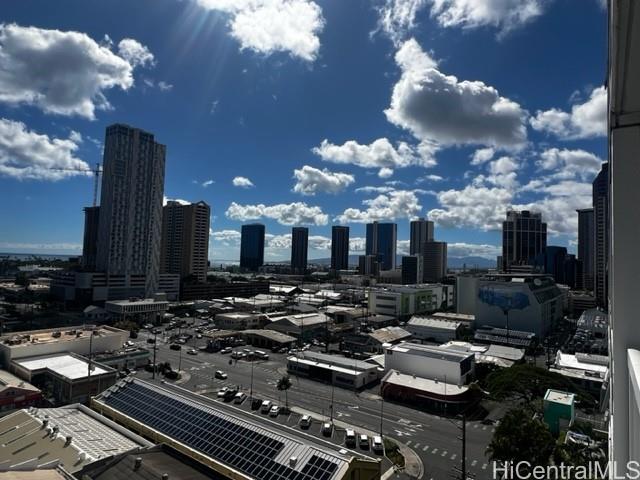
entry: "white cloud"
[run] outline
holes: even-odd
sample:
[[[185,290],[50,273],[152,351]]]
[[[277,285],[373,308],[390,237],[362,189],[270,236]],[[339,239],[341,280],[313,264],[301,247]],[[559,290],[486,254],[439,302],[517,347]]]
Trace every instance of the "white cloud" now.
[[[239,246],[241,237],[241,232],[234,230],[223,230],[219,231],[211,231],[210,236],[213,240],[219,243],[224,246]]]
[[[349,246],[350,252],[358,253],[365,252],[366,246],[366,238],[360,237],[354,237],[349,239]]]
[[[497,256],[502,254],[502,247],[498,245],[480,244],[473,244],[461,242],[456,242],[452,243],[448,243],[447,248],[448,255],[451,257],[458,257],[477,256],[493,260],[495,260]]]
[[[48,113],[64,115],[76,115],[94,120],[96,109],[105,110],[112,108],[105,95],[106,91],[115,87],[127,90],[134,85],[133,72],[135,66],[150,62],[142,57],[130,56],[132,43],[140,44],[131,39],[123,39],[127,59],[112,52],[110,42],[99,44],[84,33],[72,31],[67,32],[20,26],[15,24],[0,24],[0,102],[12,105],[33,105]]]
[[[336,194],[342,192],[355,181],[354,176],[349,174],[338,172],[332,172],[327,169],[320,170],[310,166],[306,165],[299,169],[294,169],[294,177],[297,181],[294,187],[294,192],[312,196],[318,193],[325,193]]]
[[[233,185],[237,187],[245,188],[249,188],[254,187],[253,183],[249,178],[241,176],[236,176],[232,181]]]
[[[405,142],[398,142],[396,147],[386,138],[379,138],[368,145],[359,143],[353,140],[346,141],[343,145],[333,144],[326,139],[321,142],[320,146],[312,149],[313,153],[319,156],[322,160],[338,164],[349,164],[369,169],[379,169],[379,174],[382,173],[382,179],[390,170],[412,166],[433,167],[436,163],[433,156],[438,148],[427,143],[414,147]]]
[[[242,221],[255,220],[262,218],[274,219],[279,223],[283,225],[326,225],[328,222],[328,215],[323,213],[321,208],[317,206],[310,206],[303,202],[295,202],[288,204],[279,204],[268,206],[263,204],[251,205],[242,205],[232,202],[226,211],[225,215],[230,219]]]
[[[173,89],[173,85],[168,83],[164,81],[159,81],[157,84],[158,88],[162,91],[169,91]]]
[[[410,39],[403,44],[396,54],[395,59],[402,72],[401,77],[394,86],[390,106],[385,112],[388,120],[395,125],[410,130],[419,140],[442,145],[485,145],[500,148],[519,148],[526,142],[526,129],[525,124],[527,113],[519,104],[501,96],[496,89],[480,81],[460,81],[454,76],[447,76],[438,70],[436,61],[422,49],[415,39]]]
[[[372,199],[365,200],[362,202],[367,208],[363,210],[355,208],[348,208],[344,210],[342,214],[335,218],[338,223],[366,223],[381,220],[394,220],[397,218],[412,218],[418,216],[422,209],[415,191],[399,190],[395,190],[385,194],[381,194]]]
[[[495,149],[490,147],[482,148],[475,151],[472,157],[471,165],[480,165],[492,159],[495,153]]]
[[[119,42],[118,47],[118,52],[119,56],[126,60],[128,63],[134,67],[139,66],[153,66],[155,63],[155,58],[148,48],[134,39],[126,38]]]
[[[423,8],[430,6],[430,15],[443,27],[458,27],[467,29],[487,26],[497,28],[500,35],[528,23],[543,13],[545,0],[385,0],[383,6],[378,9],[379,16],[378,29],[382,31],[396,44],[406,38],[416,24],[416,17]]]
[[[597,87],[591,93],[588,100],[583,103],[573,104],[570,113],[554,108],[544,111],[537,111],[535,116],[530,119],[531,126],[536,130],[554,135],[561,139],[568,140],[581,139],[602,136],[606,136],[607,95],[605,87]]]
[[[60,180],[71,176],[84,175],[90,175],[77,170],[90,171],[91,167],[85,162],[75,156],[77,150],[82,138],[77,132],[72,131],[68,139],[55,138],[29,130],[24,123],[0,118],[0,175],[7,176],[23,180],[29,179],[38,180]]]
[[[374,193],[387,193],[392,192],[396,190],[396,188],[389,186],[366,186],[362,187],[355,188],[355,193],[367,193],[365,194]]]
[[[177,198],[170,198],[165,195],[164,197],[163,195],[163,206],[168,205],[166,204],[170,201],[176,202],[182,205],[189,205],[192,203],[188,201],[183,199]]]
[[[287,52],[292,56],[311,62],[317,58],[320,45],[318,36],[325,26],[321,8],[314,1],[308,0],[197,0],[198,4],[207,9],[223,12],[229,15],[229,26],[232,36],[240,43],[241,49],[247,49],[267,55],[277,52]]]
[[[379,170],[378,175],[381,178],[389,178],[394,175],[394,170],[390,168],[386,167],[384,167]]]
[[[579,149],[573,150],[552,148],[544,151],[540,154],[540,160],[535,163],[541,170],[552,171],[552,177],[559,179],[580,178],[584,180],[592,181],[596,174],[600,171],[603,160],[592,153]]]
[[[423,176],[417,178],[415,182],[416,184],[420,184],[426,182],[439,182],[444,180],[443,176],[432,174]]]

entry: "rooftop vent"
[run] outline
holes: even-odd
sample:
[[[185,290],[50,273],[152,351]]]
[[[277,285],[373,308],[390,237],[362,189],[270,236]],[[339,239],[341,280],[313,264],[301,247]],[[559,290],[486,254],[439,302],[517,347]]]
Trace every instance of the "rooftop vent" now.
[[[293,456],[291,458],[290,456],[289,463],[290,467],[295,467],[295,466],[297,463],[297,457]]]
[[[68,436],[66,436],[65,447],[68,447],[72,442],[72,438],[74,438],[70,435]]]
[[[139,470],[142,464],[142,457],[136,457],[135,459],[134,466],[134,470]]]
[[[164,473],[161,478],[163,479],[161,480],[167,480],[169,479],[169,475],[166,473]]]

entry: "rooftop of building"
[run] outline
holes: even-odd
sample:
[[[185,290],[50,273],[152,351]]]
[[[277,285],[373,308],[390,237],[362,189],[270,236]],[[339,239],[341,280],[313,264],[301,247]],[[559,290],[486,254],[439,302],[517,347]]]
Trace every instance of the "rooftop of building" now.
[[[388,348],[387,353],[390,351],[401,353],[407,353],[413,355],[459,363],[464,361],[469,358],[475,355],[472,353],[448,350],[439,347],[405,342]]]
[[[0,470],[6,470],[51,467],[59,464],[72,473],[78,471],[84,466],[97,460],[128,451],[140,447],[153,445],[147,441],[82,405],[75,404],[58,408],[31,409],[17,411],[0,419]]]
[[[565,405],[570,406],[574,404],[575,398],[575,394],[552,389],[548,389],[543,400],[551,402]]]
[[[393,343],[410,338],[412,334],[406,330],[400,327],[394,326],[386,327],[375,330],[368,335],[381,344],[388,343]]]
[[[461,321],[471,322],[475,322],[475,315],[471,314],[458,313],[452,312],[434,312],[432,315],[433,317],[453,319]]]
[[[242,331],[242,335],[253,335],[265,338],[274,342],[279,343],[291,343],[296,341],[296,338],[277,331],[266,329],[247,329]]]
[[[109,367],[93,362],[89,370],[89,361],[82,356],[71,353],[57,353],[55,354],[21,358],[11,362],[31,372],[32,375],[41,370],[48,370],[54,373],[70,380],[76,380],[89,377],[112,373],[114,370]]]
[[[356,453],[302,434],[295,430],[275,423],[266,418],[249,415],[232,405],[223,404],[180,388],[168,385],[160,386],[137,379],[131,378],[118,383],[92,400],[94,409],[107,411],[132,427],[150,429],[172,438],[173,442],[192,449],[224,468],[235,470],[237,477],[309,480],[332,480],[342,478]]]
[[[168,305],[169,303],[166,299],[146,298],[128,298],[130,299],[118,300],[110,300],[105,302],[105,307],[108,307],[110,305],[126,306],[143,305],[151,305],[155,304],[162,305]]]
[[[565,353],[558,351],[556,355],[555,367],[558,369],[567,370],[572,370],[588,372],[593,376],[597,376],[603,379],[609,369],[609,358],[605,356],[581,353],[571,354]]]
[[[25,470],[21,470],[2,472],[1,476],[3,480],[77,480],[76,477],[70,474],[60,467],[54,467],[52,468],[33,469]]]
[[[608,314],[598,309],[587,309],[582,313],[577,323],[577,328],[589,330],[607,330],[609,323],[609,318]]]
[[[0,342],[7,348],[22,348],[37,344],[50,344],[75,341],[79,339],[87,339],[92,335],[95,337],[118,335],[128,337],[128,332],[114,327],[106,326],[83,325],[83,326],[64,327],[60,328],[27,331],[11,333],[0,337]]]
[[[428,283],[407,285],[388,284],[380,283],[370,289],[371,292],[382,292],[405,293],[412,293],[416,292],[420,290],[427,290],[442,286],[439,284]]]
[[[377,366],[367,362],[363,361],[336,355],[332,355],[309,350],[299,353],[293,357],[289,357],[316,363],[323,366],[341,368],[352,372],[356,371],[359,372],[369,370]]]
[[[241,319],[246,319],[258,317],[263,314],[258,313],[254,313],[238,311],[230,312],[220,313],[216,314],[216,318]]]
[[[438,318],[431,316],[416,315],[411,317],[409,321],[407,322],[407,326],[417,326],[422,327],[435,328],[454,331],[460,328],[461,322],[450,320],[443,318]]]
[[[41,390],[29,383],[21,379],[9,372],[5,370],[0,370],[0,393],[7,388],[19,388],[24,390],[28,390],[34,392],[38,392]]]
[[[315,313],[298,314],[289,315],[269,316],[269,320],[273,323],[280,321],[288,322],[298,327],[302,327],[314,325],[327,323],[329,320],[327,316],[323,313],[317,312],[313,312]]]
[[[469,387],[463,385],[461,386],[437,380],[428,379],[412,375],[404,374],[392,369],[390,369],[382,380],[382,384],[390,384],[415,389],[426,393],[433,394],[443,397],[458,395],[462,394],[468,391]]]

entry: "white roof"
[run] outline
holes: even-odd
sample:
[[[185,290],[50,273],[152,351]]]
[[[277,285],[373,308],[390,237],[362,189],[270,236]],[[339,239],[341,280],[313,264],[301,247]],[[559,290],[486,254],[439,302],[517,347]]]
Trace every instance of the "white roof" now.
[[[572,393],[549,389],[546,393],[545,398],[546,401],[550,401],[556,403],[567,405],[573,405],[575,397],[575,394]]]
[[[407,326],[416,326],[434,328],[448,330],[457,330],[462,323],[458,321],[448,320],[438,318],[417,316],[413,316],[407,323]]]
[[[31,371],[44,369],[48,369],[60,375],[73,380],[83,378],[89,376],[88,367],[88,362],[81,357],[68,354],[56,354],[37,357],[28,357],[24,359],[15,360],[15,363]],[[89,375],[100,375],[110,372],[94,363],[92,372]]]
[[[447,383],[441,381],[428,379],[411,375],[404,374],[391,369],[383,379],[382,382],[411,388],[423,391],[444,396],[457,395],[464,393],[468,390],[468,386],[459,386],[455,384]]]
[[[567,369],[581,370],[601,373],[604,374],[608,371],[608,367],[609,366],[595,363],[589,363],[582,361],[580,361],[576,355],[566,354],[559,351],[556,358],[556,367]]]

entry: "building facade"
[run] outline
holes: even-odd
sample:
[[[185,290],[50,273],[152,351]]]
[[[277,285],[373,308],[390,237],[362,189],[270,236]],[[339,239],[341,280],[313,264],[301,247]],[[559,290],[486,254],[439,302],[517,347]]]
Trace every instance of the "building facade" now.
[[[422,283],[424,279],[423,268],[424,264],[422,255],[416,254],[415,255],[403,256],[402,261],[401,273],[402,277],[402,284],[408,285],[409,284],[413,284]]]
[[[242,226],[241,231],[240,268],[255,271],[257,271],[264,263],[264,254],[265,226],[262,224],[249,224]]]
[[[331,270],[347,270],[349,266],[349,227],[345,226],[333,226],[332,229],[331,256]]]
[[[95,271],[96,267],[97,248],[98,236],[100,206],[95,206],[93,207],[84,207],[85,218],[83,242],[83,249],[81,262],[83,270],[88,271]]]
[[[432,221],[428,221],[425,219],[418,219],[410,222],[410,255],[421,254],[423,251],[423,245],[427,242],[432,242],[434,239],[434,225]]]
[[[424,243],[422,252],[423,262],[423,281],[435,283],[442,281],[447,272],[447,242],[442,242],[431,241]]]
[[[582,209],[577,210],[578,216],[578,236],[577,259],[582,262],[582,281],[579,287],[589,291],[593,291],[594,285],[594,257],[595,259],[594,244],[595,237],[594,228],[594,208]]]
[[[153,134],[121,124],[114,124],[106,128],[96,262],[96,269],[101,272],[120,275],[145,275],[145,294],[149,296],[157,292],[160,270],[160,254],[166,147],[156,142]]]
[[[210,207],[203,201],[191,204],[186,204],[176,201],[168,201],[163,210],[161,256],[160,258],[161,272],[180,275],[181,279],[190,278],[200,282],[205,282],[207,273],[209,240],[210,214]]]
[[[377,256],[380,270],[394,270],[396,266],[397,225],[394,223],[382,223],[374,222],[366,225],[366,255],[373,255]]]
[[[594,293],[599,307],[608,308],[608,268],[609,246],[609,233],[610,229],[609,222],[609,163],[604,163],[601,170],[596,177],[592,184],[594,219]]]
[[[542,252],[546,246],[547,238],[547,225],[542,220],[542,214],[528,211],[507,211],[506,219],[503,223],[503,234],[502,271],[509,272],[511,266],[524,265],[530,265],[536,256]]]
[[[305,227],[293,227],[292,230],[291,257],[291,268],[293,273],[300,274],[304,274],[307,268],[308,246],[308,236],[309,230]]]

